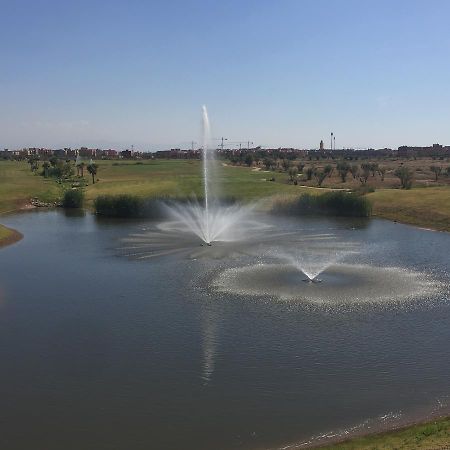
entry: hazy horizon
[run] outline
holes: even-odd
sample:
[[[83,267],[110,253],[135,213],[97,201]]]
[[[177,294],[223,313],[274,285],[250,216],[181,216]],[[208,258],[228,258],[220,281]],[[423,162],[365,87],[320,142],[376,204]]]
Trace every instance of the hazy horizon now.
[[[190,140],[199,141],[201,130],[201,105],[207,104],[214,138],[226,137],[231,141],[253,141],[255,145],[280,147],[317,148],[321,139],[329,148],[330,131],[336,134],[336,148],[397,147],[401,145],[450,144],[450,92],[448,88],[450,40],[448,25],[450,3],[443,1],[392,1],[361,2],[353,0],[333,1],[232,1],[224,3],[201,1],[148,2],[86,1],[71,3],[52,1],[34,2],[21,0],[2,4],[4,22],[0,31],[3,69],[0,75],[0,148],[43,147],[72,147],[129,148],[150,151],[173,147],[190,147]]]

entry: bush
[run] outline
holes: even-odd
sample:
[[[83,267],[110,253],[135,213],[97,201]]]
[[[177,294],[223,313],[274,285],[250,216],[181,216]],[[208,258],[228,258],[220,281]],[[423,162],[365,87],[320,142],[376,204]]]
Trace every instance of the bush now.
[[[366,195],[366,194],[375,192],[375,187],[366,185],[367,184],[363,184],[361,185],[353,191],[355,193],[353,194],[362,195]]]
[[[341,192],[330,192],[320,195],[316,195],[304,194],[293,200],[278,202],[273,207],[272,212],[278,213],[282,213],[290,215],[329,215],[338,216],[361,217],[370,217],[372,208],[370,201],[366,198],[355,194],[339,191]]]
[[[414,172],[412,170],[405,166],[400,166],[394,173],[395,176],[399,178],[401,183],[401,187],[404,189],[411,189],[413,180],[414,176]]]
[[[97,197],[94,201],[94,206],[96,214],[109,217],[128,218],[149,218],[154,219],[164,217],[165,213],[164,205],[176,203],[187,203],[194,202],[202,205],[205,200],[201,198],[175,197],[156,197],[144,199],[133,195],[104,195]],[[223,197],[215,203],[222,205],[232,205],[237,201],[233,196]]]
[[[62,205],[65,208],[82,208],[84,199],[84,192],[80,189],[70,189],[72,190],[67,190],[64,194],[63,198]]]
[[[94,204],[95,210],[97,214],[112,217],[142,217],[144,208],[143,200],[138,197],[130,195],[121,195],[117,196],[103,195],[105,196],[100,196],[95,199]]]

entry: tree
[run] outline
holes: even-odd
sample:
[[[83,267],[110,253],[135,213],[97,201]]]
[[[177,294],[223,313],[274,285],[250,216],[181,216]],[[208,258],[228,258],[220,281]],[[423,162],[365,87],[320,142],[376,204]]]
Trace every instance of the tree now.
[[[413,177],[414,174],[412,170],[405,166],[400,166],[394,173],[394,175],[399,178],[401,183],[401,187],[404,189],[410,189],[412,185]]]
[[[311,166],[306,169],[306,173],[307,181],[310,181],[312,178],[316,170],[314,167]]]
[[[273,161],[269,158],[264,158],[263,163],[267,171],[270,170],[273,164]]]
[[[314,173],[314,176],[316,179],[318,187],[321,187],[324,180],[329,176],[330,176],[333,170],[331,166],[326,166],[323,170],[319,171],[320,170],[316,170]],[[331,167],[331,171],[330,169]]]
[[[69,159],[63,165],[62,163],[61,172],[61,176],[64,178],[69,178],[74,175],[74,170]]]
[[[94,163],[90,163],[87,167],[88,172],[92,175],[92,181],[94,185],[95,183],[95,176],[97,173],[97,165]]]
[[[283,158],[285,159],[282,159],[282,166],[284,170],[284,171],[288,171],[288,170],[291,165],[291,160],[290,162],[287,158]]]
[[[329,164],[324,167],[324,174],[325,172],[327,176],[331,176],[334,170],[334,168],[330,165]]]
[[[354,179],[356,179],[358,175],[359,171],[359,169],[357,165],[356,164],[352,164],[350,168],[350,171]]]
[[[292,182],[296,182],[297,180],[298,170],[296,166],[291,166],[293,167],[290,167],[288,172],[289,174],[289,180]]]
[[[37,171],[39,166],[38,165],[39,157],[36,155],[30,155],[28,159],[28,163],[30,164],[30,168],[33,173],[37,173],[35,172]]]
[[[250,167],[252,166],[253,162],[254,159],[252,154],[248,153],[245,157],[245,159],[244,161],[247,166]]]
[[[359,176],[360,181],[362,184],[366,184],[368,179],[370,175],[371,169],[371,164],[367,163],[362,163],[361,165],[362,173],[360,173],[360,178]]]
[[[378,169],[378,173],[380,176],[381,181],[383,182],[385,177],[386,169],[385,167],[379,167]]]
[[[346,181],[347,175],[350,170],[350,166],[348,162],[344,161],[339,161],[336,166],[338,172],[340,177],[341,177],[342,183],[345,183]]]
[[[49,173],[50,163],[47,161],[46,160],[43,164],[44,173],[44,177],[47,178],[48,178]]]
[[[369,165],[369,169],[371,172],[373,177],[375,177],[375,173],[377,172],[379,167],[378,164],[379,163],[370,163]]]
[[[49,159],[49,161],[52,167],[56,167],[56,166],[58,162],[58,158],[55,156],[51,156]]]
[[[430,170],[434,173],[435,177],[435,180],[437,183],[438,179],[438,178],[442,171],[442,167],[440,166],[430,166]]]

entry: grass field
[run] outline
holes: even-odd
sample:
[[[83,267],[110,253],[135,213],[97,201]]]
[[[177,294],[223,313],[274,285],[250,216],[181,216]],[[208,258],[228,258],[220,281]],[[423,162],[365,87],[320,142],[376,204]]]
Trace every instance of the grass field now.
[[[445,418],[433,422],[417,425],[394,431],[371,435],[364,437],[352,439],[346,442],[320,447],[319,448],[323,450],[446,450],[450,449],[450,418]]]
[[[0,224],[0,248],[14,243],[18,241],[23,237],[21,233],[17,232],[16,230],[10,229]]]
[[[98,161],[98,182],[93,185],[90,176],[86,173],[86,206],[91,208],[94,199],[100,195],[130,194],[142,197],[174,196],[185,197],[193,194],[202,196],[201,162],[196,160],[154,160],[141,162],[131,161]],[[367,196],[373,203],[373,211],[376,216],[405,223],[442,230],[450,231],[450,185],[428,182],[410,190],[393,189],[399,183],[388,176],[384,183],[372,176],[369,181],[377,190]],[[288,174],[275,171],[253,170],[247,167],[223,165],[215,179],[221,187],[221,194],[241,200],[248,201],[280,195],[284,196],[289,195],[295,196],[305,192],[312,193],[322,193],[325,189],[317,189],[312,182],[307,183],[308,187],[295,186],[288,183]],[[19,209],[29,202],[31,197],[36,197],[45,202],[55,201],[61,197],[64,188],[52,179],[46,179],[41,176],[32,174],[27,162],[0,161],[0,214]],[[330,188],[357,187],[353,179],[343,185],[335,176],[324,184]],[[275,182],[266,180],[275,177]],[[422,165],[432,164],[428,161]],[[426,173],[427,181],[430,175]],[[415,165],[420,164],[414,160]]]
[[[372,200],[373,204],[373,213],[377,216],[405,223],[446,231],[450,231],[450,187],[434,187],[432,188],[422,188],[409,190],[389,189],[377,191],[368,195],[368,198]]]
[[[43,201],[48,202],[56,201],[61,196],[61,188],[54,180],[46,179],[39,175],[35,175],[31,172],[30,167],[26,162],[8,161],[0,161],[0,214],[19,209],[29,202],[31,197],[36,197]]]
[[[98,177],[100,181],[94,185],[89,185],[86,192],[86,197],[89,203],[98,195],[126,193],[143,197],[154,196],[175,196],[184,197],[194,194],[198,196],[202,196],[201,161],[169,160],[156,160],[139,164],[132,161],[128,162],[115,163],[111,161],[102,161],[98,163]],[[215,180],[219,185],[221,194],[225,196],[231,196],[241,200],[253,200],[277,194],[287,193],[296,194],[300,189],[285,183],[265,181],[274,175],[260,171],[253,171],[245,167],[223,166]],[[287,176],[283,174],[283,181]]]
[[[0,243],[7,238],[12,234],[12,231],[8,228],[0,224]]]

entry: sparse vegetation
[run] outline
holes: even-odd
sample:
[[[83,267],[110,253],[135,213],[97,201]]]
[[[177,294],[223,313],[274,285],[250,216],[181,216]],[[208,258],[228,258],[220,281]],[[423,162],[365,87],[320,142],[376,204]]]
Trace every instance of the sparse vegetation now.
[[[65,190],[63,197],[62,206],[65,208],[83,208],[84,193],[82,189],[71,189],[66,191]]]
[[[370,201],[366,198],[355,194],[338,191],[334,191],[318,195],[303,194],[296,198],[280,199],[274,203],[272,211],[278,213],[283,213],[289,215],[324,215],[362,217],[369,217],[372,209]]]

